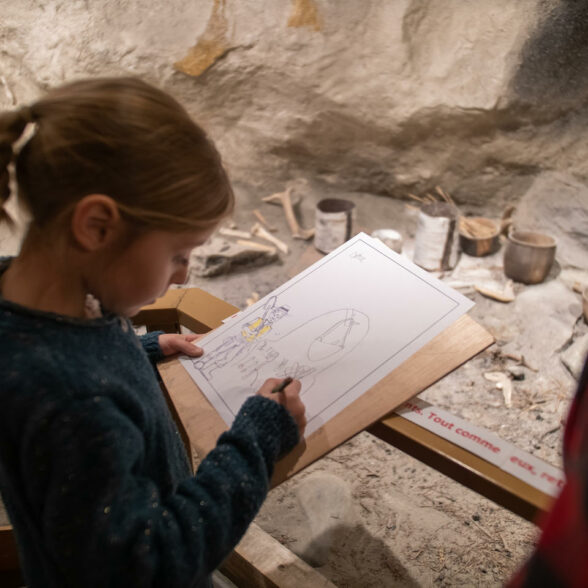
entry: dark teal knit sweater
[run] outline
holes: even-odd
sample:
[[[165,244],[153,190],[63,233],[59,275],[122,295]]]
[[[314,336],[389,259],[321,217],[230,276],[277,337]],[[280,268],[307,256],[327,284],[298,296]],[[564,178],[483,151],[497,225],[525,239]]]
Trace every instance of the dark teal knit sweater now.
[[[90,320],[78,320],[31,310],[0,300],[0,491],[15,529],[26,581],[31,588],[124,586],[181,587],[196,586],[205,581],[240,539],[264,500],[275,459],[295,445],[299,436],[293,419],[283,407],[263,397],[248,398],[230,430],[221,436],[217,446],[201,464],[195,477],[191,476],[184,448],[161,393],[147,351],[156,360],[161,354],[154,334],[146,335],[142,345],[126,320],[113,316]]]

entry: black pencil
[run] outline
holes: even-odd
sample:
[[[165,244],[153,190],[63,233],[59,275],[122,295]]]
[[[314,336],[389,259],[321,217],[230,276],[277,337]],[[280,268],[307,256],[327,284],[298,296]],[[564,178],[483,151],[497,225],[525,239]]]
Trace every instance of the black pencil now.
[[[276,387],[270,392],[275,393],[283,392],[288,385],[293,381],[293,377],[288,377],[283,380],[281,384]]]

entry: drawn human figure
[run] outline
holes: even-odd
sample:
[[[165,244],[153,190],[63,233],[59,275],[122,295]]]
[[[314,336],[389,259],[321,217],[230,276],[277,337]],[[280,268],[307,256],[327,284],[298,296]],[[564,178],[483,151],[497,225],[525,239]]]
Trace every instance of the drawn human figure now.
[[[277,296],[272,296],[263,307],[264,311],[263,315],[245,324],[241,334],[247,341],[251,342],[267,333],[271,330],[273,324],[288,314],[290,308],[286,306],[276,307]]]
[[[344,308],[319,315],[277,338],[273,338],[269,335],[253,340],[247,354],[239,356],[238,367],[241,375],[252,385],[266,372],[271,371],[281,377],[293,377],[304,382],[303,394],[307,394],[314,384],[318,374],[339,361],[356,347],[366,335],[369,329],[369,317],[362,312],[352,308]],[[301,349],[303,356],[291,357],[288,350]]]
[[[220,345],[214,349],[206,352],[203,356],[193,361],[193,366],[200,371],[209,382],[213,378],[213,374],[217,369],[226,367],[242,356],[250,357],[257,348],[261,338],[269,332],[275,323],[288,314],[289,310],[287,306],[276,306],[277,296],[272,296],[263,307],[263,314],[244,324],[239,335],[233,335],[224,339]],[[250,360],[249,364],[255,364],[255,360]],[[271,360],[267,360],[262,363],[264,364]]]
[[[223,367],[235,359],[245,351],[247,347],[247,342],[241,335],[236,335],[225,338],[218,347],[193,361],[193,366],[201,372],[207,380],[211,380],[215,370]]]
[[[339,362],[356,348],[369,332],[369,316],[354,308],[341,308],[324,312],[288,330],[275,328],[276,324],[291,312],[288,306],[278,304],[278,296],[271,296],[258,313],[252,314],[232,330],[233,335],[226,337],[216,348],[206,351],[203,356],[193,361],[194,367],[199,370],[215,389],[222,390],[236,380],[246,384],[249,389],[270,374],[279,377],[291,377],[303,382],[303,395],[311,393],[319,375]],[[234,401],[235,407],[239,406],[243,399]]]
[[[279,357],[279,353],[271,347],[262,344],[253,355],[248,355],[246,360],[239,364],[239,368],[242,374],[243,379],[251,386],[255,383],[261,369],[266,365],[274,361]],[[276,376],[281,376],[277,372]]]

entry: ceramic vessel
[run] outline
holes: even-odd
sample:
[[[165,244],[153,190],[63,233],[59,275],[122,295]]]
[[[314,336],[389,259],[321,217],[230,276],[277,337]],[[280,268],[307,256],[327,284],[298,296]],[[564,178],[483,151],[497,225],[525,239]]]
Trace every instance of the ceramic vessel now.
[[[493,254],[500,248],[500,229],[497,223],[490,219],[482,217],[468,217],[460,219],[459,228],[459,238],[462,251],[468,255],[478,257]]]
[[[527,284],[534,284],[541,283],[547,276],[554,262],[556,249],[556,242],[553,237],[541,233],[511,229],[508,236],[508,241],[504,256],[504,273],[513,280]]]

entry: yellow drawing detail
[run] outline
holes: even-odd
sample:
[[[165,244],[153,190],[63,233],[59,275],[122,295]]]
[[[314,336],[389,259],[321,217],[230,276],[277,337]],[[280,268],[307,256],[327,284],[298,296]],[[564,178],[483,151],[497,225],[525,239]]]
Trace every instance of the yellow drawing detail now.
[[[241,335],[249,342],[250,342],[262,336],[266,333],[271,330],[271,325],[267,324],[261,327],[265,320],[261,317],[259,317],[247,325],[246,324],[246,329],[241,330]]]

